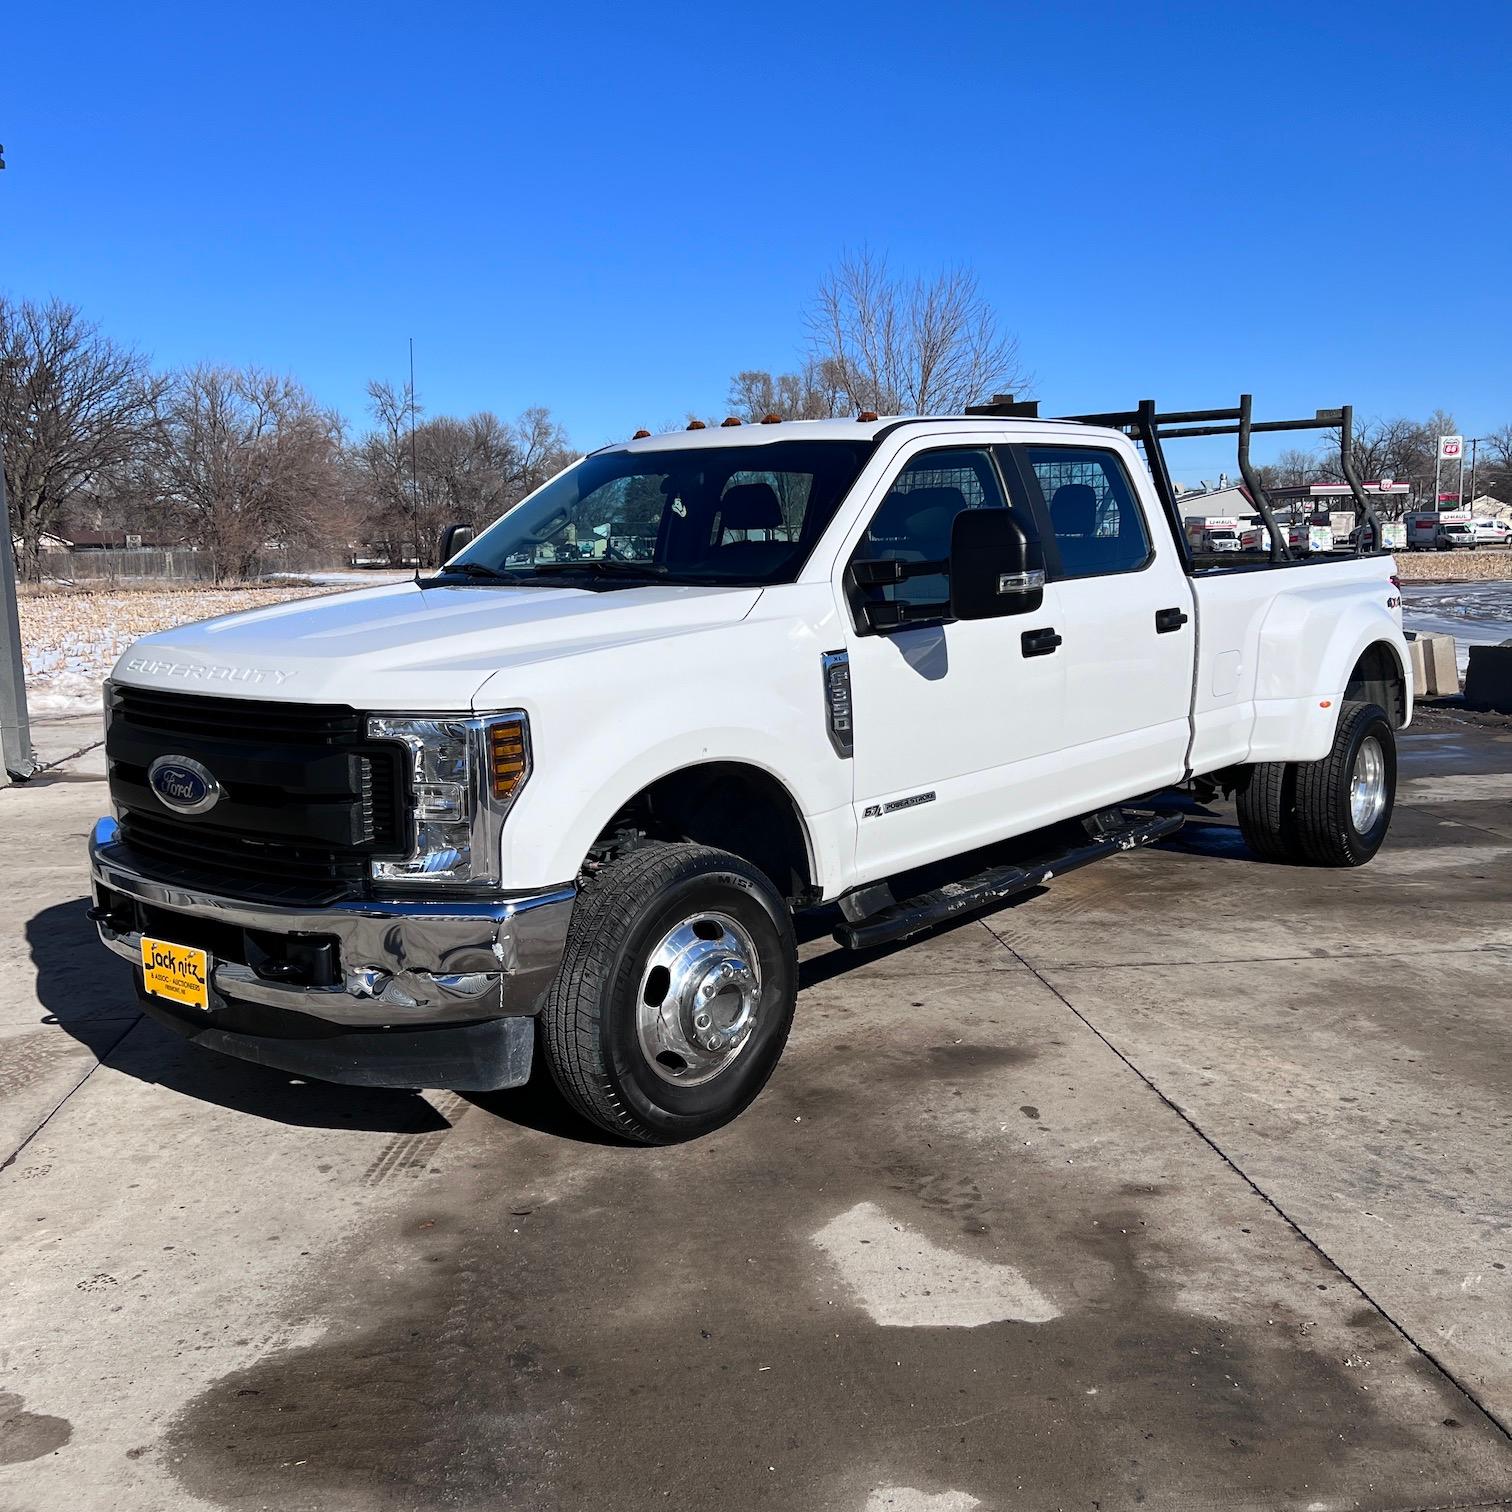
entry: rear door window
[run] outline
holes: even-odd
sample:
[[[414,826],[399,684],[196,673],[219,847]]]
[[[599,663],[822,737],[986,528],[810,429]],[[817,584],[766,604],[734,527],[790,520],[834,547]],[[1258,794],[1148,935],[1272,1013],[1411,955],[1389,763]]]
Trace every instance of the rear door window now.
[[[1148,564],[1153,554],[1147,524],[1121,459],[1113,452],[1096,448],[1028,446],[1021,453],[1043,499],[1043,515],[1049,527],[1054,559],[1046,563],[1053,577],[1071,579],[1138,571]]]

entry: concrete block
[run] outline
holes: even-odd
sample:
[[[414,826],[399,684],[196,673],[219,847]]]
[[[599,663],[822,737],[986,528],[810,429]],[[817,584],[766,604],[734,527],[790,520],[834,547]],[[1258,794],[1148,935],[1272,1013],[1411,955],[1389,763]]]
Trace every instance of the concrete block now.
[[[1454,636],[1438,634],[1424,634],[1419,636],[1419,642],[1423,647],[1425,666],[1425,691],[1433,696],[1457,695],[1460,690],[1456,656],[1456,645]]]
[[[1466,703],[1479,708],[1488,708],[1499,712],[1512,714],[1512,642],[1499,645],[1477,645],[1470,648],[1465,690]]]

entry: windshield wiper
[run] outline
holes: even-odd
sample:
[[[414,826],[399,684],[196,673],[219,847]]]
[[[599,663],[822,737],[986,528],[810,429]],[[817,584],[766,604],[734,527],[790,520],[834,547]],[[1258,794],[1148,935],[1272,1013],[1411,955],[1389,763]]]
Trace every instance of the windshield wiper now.
[[[666,564],[651,562],[637,562],[618,559],[587,558],[575,561],[567,560],[532,564],[528,571],[532,574],[618,576],[629,578],[656,578],[668,576],[670,569]]]
[[[446,565],[439,570],[439,576],[443,577],[454,574],[459,574],[486,580],[513,583],[520,581],[519,575],[513,572],[489,566],[482,563],[470,561],[463,561]]]

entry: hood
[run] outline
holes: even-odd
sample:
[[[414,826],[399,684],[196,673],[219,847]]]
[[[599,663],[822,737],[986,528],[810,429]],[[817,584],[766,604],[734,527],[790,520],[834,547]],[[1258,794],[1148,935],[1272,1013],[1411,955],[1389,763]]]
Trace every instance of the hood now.
[[[760,589],[657,585],[598,592],[577,588],[491,585],[424,588],[404,583],[284,603],[178,627],[137,640],[119,659],[111,676],[126,684],[246,698],[344,704],[371,710],[469,710],[475,693],[491,675],[512,667],[582,654],[604,646],[656,641],[737,622],[747,616],[760,597]]]

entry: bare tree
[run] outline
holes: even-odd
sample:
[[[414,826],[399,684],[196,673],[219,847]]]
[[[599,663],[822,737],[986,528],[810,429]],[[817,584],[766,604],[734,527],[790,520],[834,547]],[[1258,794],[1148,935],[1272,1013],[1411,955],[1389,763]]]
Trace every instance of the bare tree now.
[[[955,413],[999,390],[1021,390],[1031,381],[1021,362],[1017,341],[1001,329],[998,317],[983,295],[976,275],[966,268],[950,269],[930,279],[892,274],[883,258],[865,250],[845,256],[823,280],[808,316],[811,359],[832,373],[842,409],[868,409],[883,413]]]
[[[759,422],[774,414],[780,420],[832,418],[841,412],[846,397],[842,377],[833,361],[808,360],[799,372],[776,374],[762,370],[743,370],[732,378],[727,398],[729,413],[748,422]]]
[[[409,392],[375,381],[368,388],[375,427],[358,442],[351,459],[359,491],[365,496],[368,539],[383,549],[391,561],[425,560],[442,526],[455,522],[483,528],[566,464],[573,455],[564,431],[544,407],[528,408],[513,425],[486,411],[464,418],[440,416],[420,421],[421,407]]]
[[[40,575],[42,539],[76,496],[109,471],[126,466],[139,452],[164,381],[151,375],[144,357],[109,340],[76,307],[56,300],[43,304],[11,301],[0,295],[0,441],[20,575],[33,581]]]
[[[163,401],[158,449],[152,469],[163,505],[179,520],[187,538],[208,554],[216,580],[253,575],[259,554],[270,545],[311,540],[323,515],[341,503],[341,422],[333,412],[323,409],[295,380],[252,369],[197,367],[175,375]]]
[[[1504,504],[1512,504],[1512,424],[1505,425],[1485,438],[1482,443],[1482,454],[1485,459],[1477,485],[1479,490],[1494,497]]]
[[[1388,478],[1412,485],[1420,501],[1431,503],[1438,436],[1455,431],[1453,417],[1438,409],[1427,420],[1419,422],[1403,417],[1367,420],[1355,425],[1352,440],[1354,468],[1361,480],[1372,481]],[[1330,432],[1330,444],[1320,459],[1320,474],[1330,480],[1342,480],[1339,431]],[[1380,508],[1387,517],[1394,517],[1410,506],[1407,499],[1380,500]]]

